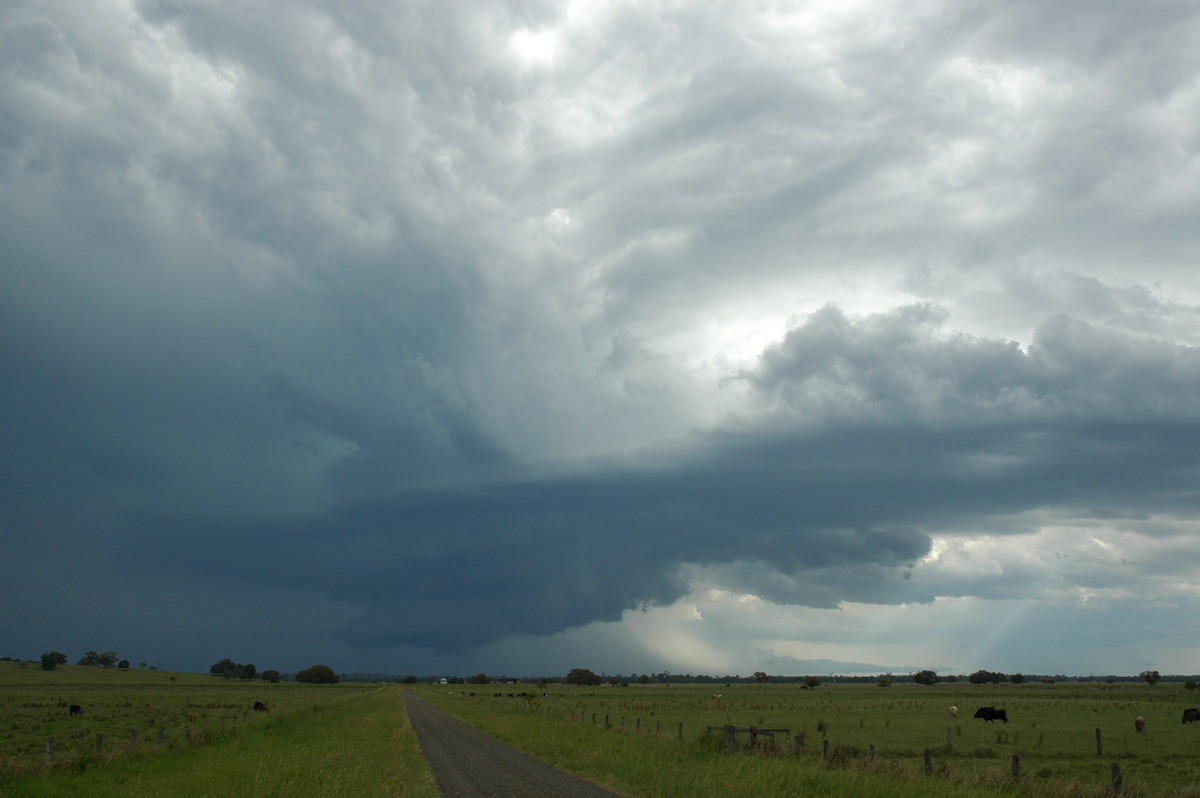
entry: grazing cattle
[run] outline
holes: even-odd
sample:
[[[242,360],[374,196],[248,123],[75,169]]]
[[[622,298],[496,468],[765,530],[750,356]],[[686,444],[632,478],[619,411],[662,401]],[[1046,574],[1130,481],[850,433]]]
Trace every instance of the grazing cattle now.
[[[1006,710],[1002,709],[997,709],[993,707],[981,707],[975,713],[974,718],[981,718],[988,722],[992,722],[998,719],[1007,724],[1008,720]]]
[[[268,711],[268,707],[264,703],[260,701],[256,701],[253,707],[254,711],[259,712],[264,712]]]
[[[1190,722],[1200,722],[1200,709],[1194,708],[1189,708],[1184,710],[1182,721],[1183,725]]]
[[[82,707],[77,704],[72,704],[69,708],[69,715],[74,716],[81,715],[82,711]]]
[[[953,717],[957,717],[957,714],[958,710],[957,706],[950,706],[949,711],[952,716]]]
[[[1145,726],[1146,722],[1144,717],[1139,716],[1134,721],[1135,725],[1135,729],[1137,733],[1143,733],[1145,730]]]

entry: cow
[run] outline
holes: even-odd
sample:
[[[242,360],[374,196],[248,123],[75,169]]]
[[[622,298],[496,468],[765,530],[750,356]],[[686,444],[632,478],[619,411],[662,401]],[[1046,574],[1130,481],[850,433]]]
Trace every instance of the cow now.
[[[1189,708],[1184,710],[1182,719],[1182,723],[1186,724],[1190,722],[1200,722],[1200,709],[1194,708]]]
[[[957,714],[958,710],[957,706],[951,706],[949,709],[949,713],[950,713],[952,717],[957,717]]]
[[[74,716],[81,715],[82,711],[82,707],[77,704],[72,704],[69,708],[69,715],[73,717]]]
[[[993,707],[980,707],[974,715],[974,718],[981,718],[988,722],[992,722],[998,719],[1007,724],[1008,720],[1006,710],[1002,709],[997,709]]]
[[[1144,717],[1139,716],[1135,718],[1135,729],[1137,733],[1143,733],[1145,729],[1146,722]]]
[[[257,712],[267,712],[268,710],[267,706],[262,701],[256,701],[253,706],[253,710]]]

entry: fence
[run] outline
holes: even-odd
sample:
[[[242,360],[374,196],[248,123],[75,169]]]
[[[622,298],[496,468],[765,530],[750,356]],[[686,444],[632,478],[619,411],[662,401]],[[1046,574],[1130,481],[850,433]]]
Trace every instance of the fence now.
[[[705,726],[706,736],[718,730],[724,735],[724,751],[728,754],[735,752],[738,735],[745,735],[750,749],[760,747],[762,738],[769,739],[773,749],[780,750],[776,736],[781,734],[784,738],[783,750],[799,755],[803,750],[806,736],[804,731],[798,731],[793,735],[792,729],[772,729],[732,724],[718,726]],[[1109,771],[1109,787],[1113,795],[1121,794],[1123,787],[1123,778],[1119,762],[1112,762]],[[925,748],[923,754],[923,773],[928,776],[934,775],[934,748]],[[1012,754],[1010,762],[1010,775],[1013,780],[1019,780],[1021,775],[1021,754]],[[821,759],[830,759],[830,740],[824,737],[821,748]],[[1103,756],[1101,731],[1098,727],[1095,731],[1097,755]],[[876,757],[876,746],[872,742],[869,746],[867,761],[873,763]],[[575,712],[564,709],[561,714],[564,720],[576,721]],[[684,723],[679,722],[675,737],[681,741],[684,737]],[[952,744],[952,727],[947,727],[945,736],[947,749]],[[639,735],[642,730],[641,718],[635,718],[634,733]],[[613,728],[609,715],[604,715],[603,729]],[[655,721],[655,735],[661,735],[662,721]],[[580,710],[578,720],[581,724],[586,721],[586,713]],[[620,730],[626,730],[625,716],[620,716]],[[597,726],[597,713],[591,713],[591,725]],[[548,717],[552,712],[548,706],[545,711]]]

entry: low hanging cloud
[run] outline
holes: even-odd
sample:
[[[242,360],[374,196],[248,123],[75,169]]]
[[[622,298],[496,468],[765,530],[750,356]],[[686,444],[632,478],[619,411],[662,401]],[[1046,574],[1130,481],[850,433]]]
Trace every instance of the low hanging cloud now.
[[[1023,513],[1054,511],[1080,519],[1193,510],[1194,449],[1179,442],[1198,438],[1194,393],[1200,361],[1194,349],[1098,329],[1066,318],[1050,319],[1028,346],[944,332],[944,313],[917,305],[856,320],[831,307],[813,315],[765,353],[757,370],[744,375],[770,409],[698,437],[683,450],[643,453],[633,467],[613,465],[566,477],[516,479],[462,489],[415,490],[334,511],[318,525],[241,529],[215,533],[147,534],[147,547],[168,562],[285,587],[302,585],[368,609],[339,633],[356,645],[470,648],[521,634],[547,635],[596,621],[614,621],[626,610],[677,601],[697,580],[749,592],[778,603],[830,608],[846,602],[887,604],[988,591],[987,583],[913,584],[914,567],[932,552],[932,534],[985,529],[994,534]],[[1035,575],[1023,586],[1011,566],[1004,574],[1006,593],[1032,591]]]

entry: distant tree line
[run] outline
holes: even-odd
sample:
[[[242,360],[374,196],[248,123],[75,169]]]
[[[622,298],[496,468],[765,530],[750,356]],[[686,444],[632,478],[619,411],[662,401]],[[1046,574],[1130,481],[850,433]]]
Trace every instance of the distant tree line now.
[[[874,683],[884,687],[906,682],[924,685],[955,682],[962,678],[973,684],[1080,682],[1144,682],[1151,687],[1160,682],[1183,682],[1187,690],[1200,689],[1200,675],[1162,675],[1156,670],[1143,671],[1137,675],[1087,676],[1012,674],[981,669],[965,676],[941,675],[927,668],[908,675],[879,674],[875,675],[770,675],[761,670],[745,676],[739,675],[674,674],[667,671],[624,675],[598,674],[589,668],[573,668],[564,676],[493,677],[481,672],[468,677],[435,675],[426,676],[367,673],[338,674],[326,665],[315,665],[293,674],[282,674],[277,670],[258,671],[255,665],[237,663],[227,657],[211,666],[209,673],[230,679],[252,680],[257,679],[274,683],[291,680],[314,684],[335,684],[341,682],[386,682],[421,683],[480,684],[516,682],[536,684],[570,684],[584,686],[646,684],[799,684],[811,688],[824,684]],[[82,666],[127,669],[132,667],[128,659],[119,659],[115,651],[87,651],[75,664]],[[68,656],[58,651],[46,651],[41,654],[40,667],[50,672],[68,663]],[[37,660],[24,660],[0,655],[0,660],[37,664]],[[139,664],[140,669],[158,670],[144,661]]]

